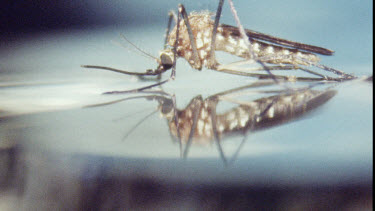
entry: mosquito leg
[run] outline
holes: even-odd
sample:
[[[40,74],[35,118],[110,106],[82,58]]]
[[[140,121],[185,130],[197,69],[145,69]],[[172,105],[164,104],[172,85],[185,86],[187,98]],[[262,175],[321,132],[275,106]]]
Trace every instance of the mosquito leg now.
[[[173,11],[170,11],[168,14],[168,23],[166,32],[165,36],[164,47],[165,50],[167,47],[167,42],[168,44],[170,30],[171,28],[172,21],[174,18],[176,22],[174,11],[173,13]],[[161,75],[158,75],[157,79],[160,81],[161,79]]]
[[[165,37],[164,46],[164,50],[167,46],[167,45],[169,38],[169,34],[171,26],[172,21],[175,16],[176,15],[172,12],[174,11],[170,11],[168,15],[169,19],[168,17],[168,23],[166,32]]]
[[[279,56],[274,56],[270,57],[268,56],[257,58],[260,60],[264,61],[272,59],[274,60],[281,59],[288,59],[296,61],[304,62],[305,63],[308,65],[317,67],[323,70],[333,73],[342,77],[343,78],[334,78],[323,75],[307,69],[305,68],[300,68],[302,67],[296,68],[310,73],[316,75],[322,76],[326,78],[326,80],[331,80],[338,81],[349,80],[357,78],[356,76],[351,75],[339,70],[326,66],[322,64],[312,62],[306,59],[302,58],[298,56],[292,55],[277,55]]]
[[[217,126],[216,124],[217,120],[216,115],[216,110],[217,98],[210,98],[210,100],[208,101],[210,109],[211,109],[210,116],[211,116],[212,128],[216,145],[220,154],[221,159],[222,159],[225,165],[228,165],[228,162],[226,158],[223,150],[221,146],[221,139],[217,130]]]
[[[172,95],[171,97],[173,105],[174,111],[174,117],[173,119],[176,126],[177,136],[177,138],[179,143],[180,153],[181,158],[183,154],[182,151],[182,145],[181,134],[179,128],[179,126],[178,121],[179,123],[178,116],[178,112],[176,104],[176,99],[175,95]]]
[[[276,66],[268,66],[266,67],[270,70],[297,70],[299,69],[310,74],[321,77],[322,79],[329,80],[333,80],[332,78],[316,72],[300,66],[294,65],[278,65]],[[224,65],[222,65],[217,68],[218,70],[225,69],[235,69],[238,71],[246,72],[247,71],[251,72],[252,71],[261,71],[265,69],[263,67],[257,68],[237,68],[236,65],[246,64],[246,61],[239,61],[241,62],[236,62]],[[259,59],[262,60],[261,56]]]
[[[242,38],[244,41],[248,49],[251,59],[256,59],[256,56],[253,50],[252,49],[250,40],[246,34],[242,24],[241,24],[232,0],[228,0],[229,5],[238,27]],[[279,83],[276,76],[273,75],[270,70],[265,64],[265,63],[260,60],[256,60],[264,69],[271,77],[276,83]]]
[[[338,81],[351,80],[357,78],[356,76],[351,75],[339,70],[317,63],[314,63],[307,60],[299,57],[295,57],[295,59],[300,60],[308,64],[309,65],[317,67],[321,69],[335,74],[342,77],[343,78],[334,78],[326,76],[323,76],[329,81]],[[319,74],[312,71],[305,71],[308,69],[304,68],[298,68],[304,71],[309,72],[316,75]]]
[[[236,160],[238,156],[240,151],[245,143],[247,138],[247,136],[245,133],[244,136],[241,142],[236,151],[231,158],[228,163],[228,165],[231,165]]]
[[[322,69],[333,73],[344,77],[346,79],[353,79],[358,78],[354,76],[343,72],[339,70],[333,68],[320,64],[310,64],[312,65]]]
[[[225,0],[220,0],[219,3],[216,13],[213,29],[212,34],[210,49],[209,55],[210,61],[208,62],[210,65],[213,70],[215,68],[217,64],[216,65],[215,53],[216,43],[215,45],[216,39],[217,29],[218,27],[224,1]]]
[[[193,117],[193,123],[191,127],[188,139],[186,143],[185,149],[183,153],[183,158],[186,158],[188,154],[188,151],[192,143],[193,138],[197,124],[198,117],[201,109],[202,103],[203,100],[201,96],[198,97],[194,99],[195,103]]]
[[[259,117],[263,117],[277,101],[278,98],[275,98],[263,111],[261,114],[257,115],[255,115],[252,121],[250,121],[249,125],[243,129],[244,136],[239,146],[236,151],[233,155],[231,159],[229,160],[228,165],[231,165],[237,158],[241,149],[245,143],[247,138],[248,138],[247,132],[251,131],[253,130],[257,120]]]
[[[217,71],[230,74],[245,76],[251,77],[255,77],[261,79],[271,79],[277,83],[279,83],[274,80],[277,79],[277,81],[281,80],[290,81],[321,81],[328,80],[325,78],[321,78],[303,77],[289,76],[269,74],[251,73],[254,71],[266,70],[264,68],[260,67],[261,68],[256,68],[237,70],[227,68],[223,68],[217,69],[215,70]],[[295,70],[295,66],[271,66],[266,68],[269,70]],[[335,79],[333,78],[330,80],[335,81],[339,81],[342,79]]]
[[[327,80],[332,80],[332,78],[330,77],[328,77],[324,75],[308,69],[306,68],[301,67],[297,68],[305,72],[309,73],[313,75],[320,76],[318,77],[325,78]]]
[[[164,49],[168,48],[167,47],[167,44],[169,39],[169,35],[171,27],[172,19],[174,19],[176,23],[178,20],[178,18],[176,18],[176,13],[175,15],[174,11],[170,11],[168,15],[169,16],[168,21],[167,29],[166,31],[164,45]],[[174,60],[172,68],[172,72],[172,73],[170,73],[175,75],[175,73],[173,73],[173,71],[175,71],[176,62],[177,55],[176,57],[177,52],[178,51],[174,50]],[[161,79],[161,74],[159,74],[157,79],[160,81]],[[173,80],[175,78],[171,76],[170,76]],[[177,24],[178,26],[180,25],[178,24]],[[173,46],[176,47],[176,46],[177,45]]]
[[[248,85],[244,86],[228,90],[218,93],[215,94],[207,98],[213,98],[215,97],[220,99],[222,97],[228,95],[233,94],[237,92],[246,90],[246,89],[262,87],[268,86],[275,85],[275,83],[272,79],[272,81],[268,80],[260,80]],[[254,90],[254,93],[263,93],[258,90]]]
[[[279,65],[275,66],[267,66],[268,70],[298,70],[298,69],[313,75],[321,77],[320,78],[320,80],[333,81],[338,81],[347,80],[355,78],[354,76],[348,75],[332,68],[330,69],[334,69],[330,72],[337,71],[335,72],[339,75],[344,76],[344,78],[335,78],[324,75],[303,67],[302,66],[292,65]],[[252,62],[248,60],[244,60],[218,66],[215,70],[218,71],[224,71],[222,70],[230,71],[229,73],[240,75],[245,75],[252,76],[250,75],[238,72],[251,72],[265,70],[264,67],[258,68],[242,68],[238,67],[238,66],[250,63],[252,63]],[[281,56],[277,56],[269,57],[271,56],[259,57],[258,60],[261,61],[266,61],[271,59],[275,60],[280,59],[293,59],[289,56],[279,55]],[[314,64],[306,60],[302,60],[302,59],[298,57],[294,57],[294,59],[298,59],[310,65],[315,66],[316,66],[322,69],[325,68],[330,68],[323,65],[319,64]],[[280,77],[275,75],[276,79]],[[288,78],[292,79],[294,78],[290,77]],[[234,72],[237,71],[237,73]]]
[[[312,62],[303,58],[296,56],[295,55],[293,59],[298,60],[299,60],[308,64],[309,65],[317,67],[326,71],[331,72],[337,75],[341,76],[345,79],[353,79],[358,78],[354,76],[346,73],[342,71],[326,66],[322,64]]]
[[[255,67],[249,68],[242,68],[239,66],[243,65],[252,64],[254,60],[240,60],[242,61],[238,61],[227,64],[222,64],[218,66],[217,67],[215,70],[219,71],[223,69],[235,69],[243,71],[250,71],[265,70],[263,66],[259,68],[253,68]],[[298,67],[294,65],[285,65],[281,64],[283,65],[272,66],[268,66],[266,67],[270,70],[287,70],[298,69]],[[262,58],[264,57],[259,57],[261,58],[257,58],[261,61],[265,61]]]
[[[192,49],[193,56],[194,62],[195,64],[199,64],[199,66],[201,66],[201,62],[198,54],[198,50],[197,50],[195,38],[194,38],[190,23],[188,17],[187,13],[184,6],[181,4],[179,4],[178,8],[179,12],[179,16],[180,15],[183,17],[185,24],[187,28],[189,38]],[[198,69],[200,69],[199,67]]]
[[[339,70],[326,66],[322,64],[316,63],[311,62],[303,58],[301,58],[297,56],[295,56],[294,59],[299,60],[308,64],[309,65],[317,67],[326,71],[331,72],[335,74],[344,77],[340,79],[349,80],[354,79],[358,77],[351,75]],[[329,78],[328,80],[330,80]]]
[[[255,77],[259,79],[266,79],[277,78],[278,80],[282,79],[284,80],[288,80],[288,78],[287,76],[277,75],[270,76],[269,74],[250,73],[249,72],[241,71],[230,69],[226,69],[222,68],[224,69],[216,70],[217,71],[230,74],[237,75],[252,77]],[[265,70],[262,68],[258,68],[255,70]]]
[[[176,30],[176,40],[173,47],[173,62],[172,69],[170,77],[173,81],[175,79],[176,73],[176,67],[177,51],[179,37],[180,27],[180,11],[179,9],[177,17]]]

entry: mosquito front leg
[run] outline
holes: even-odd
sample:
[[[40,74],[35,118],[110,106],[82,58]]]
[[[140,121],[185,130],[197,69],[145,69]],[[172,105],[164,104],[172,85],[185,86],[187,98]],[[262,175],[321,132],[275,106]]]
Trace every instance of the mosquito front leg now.
[[[172,95],[171,97],[174,110],[173,112],[174,112],[173,116],[173,120],[176,127],[177,138],[179,143],[180,153],[181,158],[183,156],[182,149],[182,143],[180,130],[178,122],[179,122],[178,116],[178,112],[176,104],[176,99],[175,95]]]
[[[166,32],[165,37],[164,45],[164,49],[167,48],[167,42],[168,44],[170,30],[171,28],[172,21],[174,18],[176,22],[177,20],[175,13],[172,11],[171,10],[168,14],[168,23]]]
[[[180,11],[179,11],[177,16],[176,31],[176,40],[173,47],[173,62],[171,74],[170,79],[174,80],[175,78],[176,72],[176,68],[177,52],[178,42],[179,38],[180,26]]]
[[[186,25],[189,38],[191,47],[192,47],[193,58],[194,64],[200,67],[202,66],[201,61],[199,57],[196,43],[191,27],[189,19],[186,11],[184,6],[181,4],[180,3],[178,7],[179,15],[181,15],[183,17],[185,25]],[[177,41],[179,39],[176,39],[176,43]],[[201,69],[199,68],[198,68],[199,70]]]
[[[228,165],[228,162],[225,155],[223,150],[221,146],[221,138],[217,129],[217,125],[216,124],[217,120],[216,111],[216,106],[218,102],[218,99],[215,97],[211,97],[213,98],[209,98],[207,103],[210,108],[211,111],[210,114],[212,124],[212,128],[215,141],[216,144],[222,160],[225,165]]]
[[[183,158],[187,158],[188,151],[192,143],[194,134],[195,134],[195,130],[197,126],[198,119],[202,105],[203,100],[201,96],[198,97],[193,100],[196,102],[194,102],[193,117],[191,128],[189,134],[188,139],[186,143],[185,149],[183,153]]]

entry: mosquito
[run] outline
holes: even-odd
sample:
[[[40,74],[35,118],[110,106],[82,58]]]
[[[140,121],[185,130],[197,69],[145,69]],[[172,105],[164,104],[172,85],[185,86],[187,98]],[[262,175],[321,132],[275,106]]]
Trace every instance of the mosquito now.
[[[243,28],[239,21],[236,11],[231,0],[227,0],[230,4],[232,12],[236,20],[238,27],[228,25],[219,23],[224,0],[220,0],[218,6],[214,20],[212,20],[213,14],[208,11],[197,12],[193,12],[188,15],[185,8],[182,4],[178,4],[178,15],[171,11],[169,14],[168,24],[164,44],[164,48],[160,53],[159,58],[155,58],[158,64],[157,69],[149,69],[144,72],[131,72],[104,66],[88,65],[81,66],[87,68],[102,69],[139,77],[148,76],[159,76],[171,68],[171,74],[169,78],[160,82],[151,85],[136,89],[124,91],[113,91],[103,93],[105,94],[114,94],[136,92],[158,86],[175,79],[176,73],[176,62],[177,58],[184,58],[190,65],[194,69],[200,70],[204,67],[220,72],[239,75],[256,77],[262,79],[271,78],[275,80],[300,81],[341,81],[350,80],[357,77],[351,75],[319,63],[320,59],[318,54],[328,56],[333,55],[334,51],[320,47],[301,43],[280,38],[266,34]],[[215,51],[222,51],[239,57],[244,60],[228,64],[221,64],[216,60]],[[301,77],[278,75],[271,74],[271,70],[301,70],[318,77]],[[338,75],[336,77],[330,77],[309,69],[310,65]],[[252,68],[239,68],[242,64],[260,63],[262,67]],[[257,73],[255,71],[266,71],[268,74]],[[171,30],[172,21],[175,20],[176,24]]]
[[[181,157],[187,158],[189,149],[192,144],[198,144],[203,145],[214,142],[216,143],[221,158],[225,164],[230,164],[235,160],[249,133],[267,128],[284,124],[295,120],[303,116],[321,106],[335,96],[336,91],[329,87],[321,91],[312,88],[320,84],[314,84],[307,88],[301,88],[292,90],[286,89],[276,89],[272,90],[272,85],[276,85],[275,81],[265,80],[248,85],[232,89],[209,96],[205,99],[200,95],[193,98],[184,109],[177,108],[174,95],[169,94],[163,91],[140,91],[139,94],[146,94],[142,95],[129,97],[105,103],[88,106],[91,107],[103,106],[130,100],[145,99],[158,102],[158,108],[154,111],[143,118],[131,128],[125,136],[126,138],[133,131],[143,122],[158,111],[166,120],[172,139],[177,141],[180,145]],[[239,134],[244,136],[238,148],[230,160],[227,158],[221,145],[223,139]],[[216,107],[222,102],[228,102],[235,105],[231,108],[219,113]],[[256,97],[252,100],[239,100],[240,97],[245,98],[259,94],[263,97]]]

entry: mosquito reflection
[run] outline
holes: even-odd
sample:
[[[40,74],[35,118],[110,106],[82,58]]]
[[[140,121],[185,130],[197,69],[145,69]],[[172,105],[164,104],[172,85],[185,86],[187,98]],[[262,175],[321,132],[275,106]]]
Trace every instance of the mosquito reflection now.
[[[169,129],[170,134],[173,140],[179,143],[181,157],[187,158],[190,146],[193,144],[198,144],[216,143],[221,158],[225,164],[230,164],[236,159],[249,134],[252,132],[276,126],[282,125],[300,118],[319,107],[331,99],[337,92],[331,88],[318,89],[320,84],[314,84],[307,88],[291,89],[283,89],[276,87],[274,81],[262,81],[245,86],[239,87],[212,95],[204,99],[200,94],[189,101],[187,106],[183,109],[177,108],[175,96],[163,91],[143,91],[137,94],[143,95],[132,96],[114,101],[88,106],[89,107],[104,106],[129,100],[140,99],[144,99],[154,101],[158,103],[157,109],[143,118],[128,131],[125,136],[126,137],[153,114],[159,112],[166,121]],[[242,140],[234,154],[228,159],[222,147],[222,141],[232,136],[243,136]],[[223,111],[218,111],[217,107],[223,102],[228,102],[234,105],[230,108]]]

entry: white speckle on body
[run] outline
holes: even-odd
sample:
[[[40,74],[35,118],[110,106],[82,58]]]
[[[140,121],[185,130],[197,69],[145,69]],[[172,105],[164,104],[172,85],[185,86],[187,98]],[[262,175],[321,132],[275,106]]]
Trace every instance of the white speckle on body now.
[[[245,126],[249,119],[249,116],[245,115],[246,116],[242,116],[240,120],[240,126],[243,127]]]
[[[273,54],[274,52],[274,48],[271,46],[269,46],[269,48],[268,46],[266,50],[268,54]]]
[[[203,134],[204,125],[204,121],[202,120],[198,120],[197,125],[198,132],[199,134]]]
[[[228,41],[229,43],[235,46],[237,45],[237,40],[232,37],[233,36],[229,36]]]
[[[192,116],[192,112],[189,108],[189,110],[187,110],[186,115],[187,117],[191,118]]]
[[[257,52],[261,51],[260,50],[260,45],[258,43],[254,43],[252,46],[254,51]]]
[[[200,53],[200,58],[203,59],[207,56],[207,52],[203,50],[201,50]]]
[[[227,117],[227,120],[231,121],[234,120],[236,116],[234,111],[232,111],[232,113],[231,111]]]
[[[290,53],[290,51],[286,49],[284,50],[283,51],[284,56],[285,55],[289,55]]]
[[[203,42],[202,38],[197,38],[196,41],[197,48],[202,48],[204,45],[204,40]]]
[[[205,132],[206,136],[211,136],[211,133],[212,129],[210,125],[208,124],[206,124],[205,127]]]
[[[220,123],[218,126],[218,130],[219,132],[223,132],[225,128],[224,124]]]
[[[275,117],[274,116],[274,111],[275,113],[274,107],[271,107],[268,112],[268,116],[271,118]]]
[[[231,52],[231,53],[235,52],[235,49],[231,46],[225,46],[227,52]]]
[[[203,119],[207,118],[207,111],[204,109],[202,109],[201,114],[201,118]]]
[[[219,42],[220,41],[224,40],[224,36],[220,34],[217,34],[216,38]]]
[[[232,121],[230,124],[229,128],[231,129],[229,130],[233,130],[236,126],[237,127],[238,124],[237,121]]]

